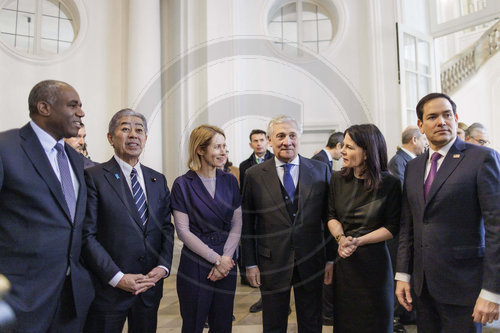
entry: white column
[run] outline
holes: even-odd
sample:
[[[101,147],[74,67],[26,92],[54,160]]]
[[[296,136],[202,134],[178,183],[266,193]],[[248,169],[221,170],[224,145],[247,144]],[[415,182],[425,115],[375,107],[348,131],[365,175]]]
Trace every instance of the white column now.
[[[148,140],[141,159],[142,163],[159,171],[163,171],[162,158],[162,140],[161,89],[159,78],[161,66],[160,0],[129,0],[128,49],[128,89],[127,100],[129,106],[144,114],[148,121]]]

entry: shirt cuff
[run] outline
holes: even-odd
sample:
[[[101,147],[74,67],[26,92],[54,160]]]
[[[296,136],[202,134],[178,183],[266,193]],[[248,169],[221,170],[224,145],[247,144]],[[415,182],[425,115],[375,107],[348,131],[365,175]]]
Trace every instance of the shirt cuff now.
[[[491,292],[484,289],[483,288],[478,296],[490,302],[497,303],[495,304],[500,304],[500,294],[496,294]]]
[[[333,266],[334,262],[335,261],[327,261],[328,264],[332,264]]]
[[[163,269],[167,272],[166,273],[162,278],[164,278],[168,277],[170,272],[169,271],[166,267],[162,265],[161,265],[156,266]]]
[[[400,281],[407,282],[409,283],[411,279],[411,275],[406,273],[396,272],[395,277],[394,279]]]
[[[251,266],[246,266],[246,270],[247,269],[253,268],[258,266],[257,265],[253,265]]]
[[[112,287],[116,287],[120,280],[123,278],[124,275],[125,274],[120,271],[108,282]]]

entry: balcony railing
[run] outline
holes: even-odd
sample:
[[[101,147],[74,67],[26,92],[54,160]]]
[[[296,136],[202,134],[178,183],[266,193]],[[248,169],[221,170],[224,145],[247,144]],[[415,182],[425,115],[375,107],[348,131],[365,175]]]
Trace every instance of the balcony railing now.
[[[484,63],[498,52],[500,48],[500,20],[499,20],[479,38],[477,42],[454,57],[449,60],[441,66],[441,86],[443,92],[449,94],[455,91],[465,82],[473,76]]]

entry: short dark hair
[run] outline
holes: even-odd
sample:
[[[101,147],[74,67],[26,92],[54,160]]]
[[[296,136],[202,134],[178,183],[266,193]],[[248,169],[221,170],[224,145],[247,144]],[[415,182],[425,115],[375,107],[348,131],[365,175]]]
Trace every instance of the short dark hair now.
[[[59,95],[59,91],[61,87],[70,85],[62,81],[52,80],[45,80],[36,84],[31,90],[28,99],[28,104],[29,108],[30,116],[37,113],[38,109],[37,104],[42,101],[51,104],[51,105],[55,103]]]
[[[443,98],[447,99],[450,103],[452,107],[453,113],[456,114],[456,105],[452,99],[447,95],[443,93],[431,93],[421,98],[416,107],[417,118],[421,121],[423,121],[423,108],[425,104],[431,100],[438,98]]]
[[[340,143],[343,144],[344,134],[341,132],[335,132],[331,134],[327,142],[326,148],[327,147],[331,149],[335,148],[339,142]]]
[[[251,143],[252,139],[252,136],[258,134],[264,134],[262,135],[266,136],[266,132],[264,130],[258,129],[254,129],[250,132],[249,139]]]
[[[363,124],[361,125],[354,125],[350,127],[344,132],[344,136],[348,134],[355,143],[364,150],[366,155],[364,175],[367,175],[364,184],[365,189],[370,192],[379,189],[382,182],[382,171],[387,171],[387,148],[385,139],[379,129],[373,124]],[[342,167],[341,176],[348,178],[352,178],[354,174],[353,168]]]

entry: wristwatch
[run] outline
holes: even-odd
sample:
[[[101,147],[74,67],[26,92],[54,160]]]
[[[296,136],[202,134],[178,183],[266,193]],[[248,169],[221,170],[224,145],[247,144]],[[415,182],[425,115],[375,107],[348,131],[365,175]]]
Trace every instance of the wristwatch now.
[[[221,260],[222,258],[223,257],[219,256],[216,261],[215,264],[217,266],[219,266],[221,264]]]

